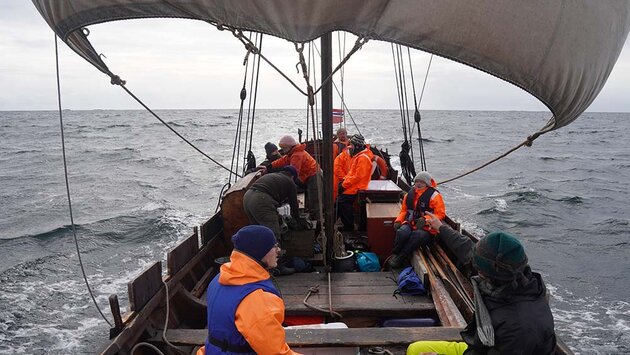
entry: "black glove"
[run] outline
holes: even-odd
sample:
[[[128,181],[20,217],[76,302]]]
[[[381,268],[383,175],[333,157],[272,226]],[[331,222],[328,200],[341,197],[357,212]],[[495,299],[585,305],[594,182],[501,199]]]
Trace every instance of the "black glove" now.
[[[342,193],[346,190],[345,189],[343,186],[343,181],[340,181],[338,185],[338,195],[344,194]]]
[[[393,225],[394,230],[397,230],[403,225],[399,222],[394,222]]]
[[[307,230],[311,227],[309,222],[304,218],[298,218],[297,221],[299,230]]]
[[[421,217],[415,220],[415,226],[418,228],[422,228],[426,223],[426,221],[424,217]]]

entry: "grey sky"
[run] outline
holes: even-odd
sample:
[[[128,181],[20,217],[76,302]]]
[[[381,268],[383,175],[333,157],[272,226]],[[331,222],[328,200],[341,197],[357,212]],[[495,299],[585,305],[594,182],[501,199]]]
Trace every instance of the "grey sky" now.
[[[198,21],[161,19],[125,21],[92,26],[90,38],[97,51],[104,54],[109,68],[127,81],[127,86],[152,108],[238,108],[244,69],[242,63],[245,51],[242,45],[230,34]],[[0,110],[24,110],[57,109],[54,42],[53,33],[29,1],[4,0],[0,8]],[[545,106],[522,90],[486,74],[438,57],[434,57],[420,109],[481,110],[546,110]],[[398,104],[390,44],[372,41],[352,57],[345,68],[344,90],[346,103],[350,109],[375,108],[398,108]],[[75,109],[141,109],[121,88],[109,85],[109,78],[84,61],[63,43],[59,42],[63,108]],[[628,41],[606,85],[588,111],[630,112],[630,102],[627,98],[630,91],[630,46]],[[258,108],[305,108],[305,98],[266,64],[261,65]],[[295,69],[298,57],[291,43],[265,36],[262,51],[298,84],[303,87],[304,81]],[[417,89],[419,93],[429,59],[428,54],[413,50],[412,59]],[[348,36],[345,48],[352,48],[354,39]],[[335,98],[335,106],[339,106],[339,99]],[[339,76],[335,82],[340,86]]]

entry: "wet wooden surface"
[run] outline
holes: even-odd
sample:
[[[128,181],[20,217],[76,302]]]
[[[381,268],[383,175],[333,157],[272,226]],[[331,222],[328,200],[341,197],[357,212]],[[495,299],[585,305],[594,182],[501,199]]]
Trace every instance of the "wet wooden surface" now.
[[[331,273],[331,289],[333,310],[343,315],[360,316],[385,317],[389,318],[400,317],[409,318],[430,316],[435,315],[435,308],[433,302],[425,296],[409,296],[393,295],[397,287],[394,275],[390,272],[352,272],[348,273]],[[310,296],[308,300],[309,304],[326,309],[329,309],[328,280],[326,273],[303,273],[278,277],[275,280],[283,296],[287,315],[324,315],[320,312],[315,311],[304,305],[303,301],[311,287],[317,287],[318,292]]]

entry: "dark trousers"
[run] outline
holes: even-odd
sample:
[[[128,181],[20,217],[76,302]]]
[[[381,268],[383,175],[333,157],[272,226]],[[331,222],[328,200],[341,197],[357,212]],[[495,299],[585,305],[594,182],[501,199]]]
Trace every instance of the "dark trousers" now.
[[[316,174],[310,177],[306,182],[306,207],[309,212],[309,218],[312,220],[319,220],[320,210],[320,199],[318,185],[322,187],[322,173],[320,169]]]
[[[251,224],[263,225],[271,229],[275,236],[277,241],[281,240],[279,217],[277,210],[277,203],[269,194],[256,190],[250,189],[246,191],[243,200],[244,210]]]
[[[430,233],[423,229],[412,230],[412,227],[408,224],[404,224],[397,230],[392,253],[404,258],[410,256],[413,251],[422,246],[424,246],[430,243],[432,239],[432,237]]]
[[[352,195],[340,194],[337,198],[336,204],[335,205],[336,209],[335,214],[336,218],[340,218],[343,224],[343,229],[349,231],[354,230],[354,224],[353,205],[357,197],[357,194]]]

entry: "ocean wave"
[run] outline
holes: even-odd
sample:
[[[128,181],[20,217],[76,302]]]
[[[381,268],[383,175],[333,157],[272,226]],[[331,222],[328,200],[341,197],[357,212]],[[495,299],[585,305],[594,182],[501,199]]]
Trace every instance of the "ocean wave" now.
[[[583,297],[577,296],[566,289],[562,289],[548,283],[548,288],[551,294],[551,305],[555,323],[556,331],[565,342],[571,345],[576,354],[623,354],[628,350],[627,346],[630,342],[630,304],[626,301],[611,301],[598,296],[589,296]]]

